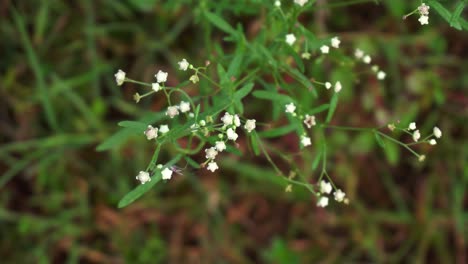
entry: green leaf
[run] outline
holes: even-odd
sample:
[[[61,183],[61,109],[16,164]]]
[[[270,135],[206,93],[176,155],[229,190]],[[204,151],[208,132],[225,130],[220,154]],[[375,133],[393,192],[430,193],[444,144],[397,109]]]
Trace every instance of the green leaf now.
[[[184,156],[185,161],[186,160],[188,164],[194,168],[199,169],[200,167],[199,163],[198,163],[188,156]]]
[[[316,89],[313,89],[314,86],[308,78],[296,69],[295,68],[287,67],[286,69],[289,74],[295,79],[301,83],[306,89],[310,89],[312,94],[316,99],[318,96]]]
[[[258,134],[260,137],[269,138],[278,137],[289,133],[295,130],[296,129],[296,125],[295,124],[292,124],[285,126],[268,130],[266,131],[259,132]]]
[[[375,131],[374,130],[374,135],[376,140],[381,147],[384,148],[386,147],[385,143],[379,134]]]
[[[311,115],[319,113],[324,111],[328,109],[329,109],[330,105],[328,104],[323,104],[317,107],[312,109],[313,110],[308,111],[308,114]]]
[[[132,129],[126,128],[117,132],[111,136],[107,138],[107,139],[97,146],[96,150],[99,151],[103,151],[118,147],[119,146],[123,144],[127,139],[133,135],[135,135],[135,133]]]
[[[461,30],[461,26],[459,21],[453,21],[453,23],[451,23],[452,14],[441,4],[438,1],[434,0],[428,0],[428,5],[429,5],[433,8],[448,22],[455,28],[459,30]]]
[[[335,93],[332,97],[330,104],[330,106],[329,110],[327,114],[326,121],[326,123],[329,123],[331,120],[336,109],[338,101],[338,93]]]
[[[162,175],[160,170],[156,170],[155,175],[151,177],[151,181],[144,184],[141,184],[138,186],[133,190],[128,193],[120,200],[118,204],[118,208],[122,208],[127,206],[132,203],[139,198],[148,191],[161,180]]]
[[[459,26],[459,21],[458,23],[461,14],[465,6],[466,2],[466,0],[462,0],[464,1],[459,1],[456,7],[455,6],[455,10],[452,15],[450,21],[450,26],[455,27],[457,22]]]
[[[141,122],[133,121],[122,121],[117,124],[122,127],[129,128],[136,131],[142,131],[142,132],[146,130],[148,126],[147,124]]]
[[[254,131],[250,133],[250,135],[251,143],[253,151],[256,156],[259,156],[261,153],[259,146],[259,142],[257,142],[261,139],[259,139],[257,134],[256,131]]]
[[[322,157],[323,152],[321,148],[317,153],[312,163],[312,169],[314,172],[317,168]]]
[[[238,77],[242,63],[243,58],[245,53],[245,45],[244,47],[242,40],[240,44],[239,44],[233,59],[229,65],[227,73],[229,77]]]
[[[293,57],[293,58],[296,63],[296,64],[299,68],[300,72],[304,72],[305,68],[301,58],[297,53],[291,46],[287,45],[285,47],[288,54]]]
[[[251,92],[254,85],[254,83],[249,83],[245,85],[234,94],[234,100],[239,101],[249,94]]]
[[[264,91],[254,91],[253,94],[254,97],[261,99],[271,100],[272,101],[283,104],[284,103],[288,103],[292,102],[295,103],[295,100],[288,96],[283,94],[279,94],[278,92]]]
[[[220,29],[225,32],[234,37],[237,37],[237,31],[227,22],[219,16],[213,13],[206,11],[204,13],[206,17],[212,24]]]

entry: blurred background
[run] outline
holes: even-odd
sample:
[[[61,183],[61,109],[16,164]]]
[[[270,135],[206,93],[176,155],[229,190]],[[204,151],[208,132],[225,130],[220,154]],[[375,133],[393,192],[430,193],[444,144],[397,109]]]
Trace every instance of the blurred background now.
[[[454,29],[431,9],[430,24],[422,27],[414,16],[402,21],[401,16],[417,8],[421,1],[317,1],[315,10],[302,14],[299,20],[319,37],[340,35],[343,49],[351,56],[355,47],[365,50],[388,75],[382,84],[371,74],[360,76],[344,90],[333,124],[368,127],[378,126],[398,120],[405,122],[416,121],[423,134],[429,134],[435,124],[443,130],[443,137],[436,146],[421,145],[415,149],[428,157],[421,163],[410,153],[391,144],[381,149],[371,134],[330,131],[328,163],[331,176],[350,198],[349,206],[333,203],[326,209],[317,208],[313,195],[298,189],[286,194],[284,181],[279,180],[263,158],[254,156],[246,147],[240,147],[245,154],[241,157],[226,155],[221,159],[221,170],[211,173],[189,170],[167,183],[157,185],[139,200],[124,209],[117,209],[117,202],[137,185],[135,175],[150,162],[153,148],[142,135],[126,136],[111,151],[97,152],[95,147],[118,130],[117,121],[136,120],[151,111],[159,111],[165,107],[164,99],[153,96],[135,104],[131,97],[139,88],[131,83],[117,87],[113,74],[120,68],[134,79],[151,82],[159,69],[169,72],[168,85],[175,85],[188,78],[176,66],[181,57],[201,66],[207,58],[216,63],[212,43],[219,43],[228,52],[232,52],[232,45],[223,41],[223,34],[202,15],[202,10],[208,9],[221,15],[233,25],[241,23],[248,37],[252,38],[262,29],[262,13],[272,8],[273,1],[192,1],[188,0],[166,1],[151,0],[15,1],[0,1],[0,255],[4,263],[467,263],[468,201],[465,193],[468,181],[467,153],[468,117],[468,37],[466,32]],[[271,143],[286,153],[297,140],[296,135],[287,135]],[[259,120],[268,118],[261,102],[246,106]],[[452,9],[456,1],[442,1],[447,8]],[[197,95],[197,87],[193,85],[187,92]],[[292,5],[282,0],[285,9]]]

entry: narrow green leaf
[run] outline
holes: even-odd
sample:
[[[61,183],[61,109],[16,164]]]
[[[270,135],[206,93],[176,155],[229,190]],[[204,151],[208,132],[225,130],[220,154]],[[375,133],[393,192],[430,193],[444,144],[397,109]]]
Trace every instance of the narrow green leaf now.
[[[381,137],[378,133],[374,131],[374,135],[376,140],[381,147],[384,148],[386,147],[385,143]]]
[[[260,99],[264,99],[269,100],[280,103],[286,103],[295,102],[292,98],[286,95],[277,93],[278,92],[264,91],[254,91],[253,94],[253,96]]]
[[[199,163],[198,163],[188,156],[184,156],[184,158],[190,166],[191,166],[196,169],[199,169],[200,167]]]
[[[308,111],[308,114],[311,115],[319,113],[324,111],[328,109],[329,109],[330,105],[328,104],[323,104],[317,107],[312,109],[313,110]]]
[[[316,89],[313,89],[314,86],[310,80],[304,75],[296,69],[295,68],[287,67],[286,69],[289,74],[296,80],[300,82],[305,88],[309,90],[310,89],[312,94],[316,99],[318,96]]]
[[[291,46],[287,45],[285,47],[288,54],[292,56],[298,67],[300,71],[300,72],[304,72],[305,68],[301,58],[297,53]]]
[[[312,170],[314,171],[316,170],[318,166],[320,161],[321,161],[322,155],[323,154],[322,147],[317,153],[312,163]]]
[[[156,170],[154,176],[151,177],[151,181],[144,184],[139,185],[134,189],[128,193],[120,200],[118,204],[118,208],[122,208],[127,206],[132,203],[139,198],[148,191],[161,180],[162,175],[160,170]]]
[[[295,130],[296,129],[296,125],[295,124],[292,124],[285,126],[268,130],[264,131],[258,133],[259,136],[265,138],[269,138],[278,137],[289,133]]]
[[[234,94],[234,100],[239,101],[246,96],[251,92],[254,85],[253,83],[249,83],[245,85]]]
[[[227,73],[229,77],[238,77],[242,63],[245,52],[245,47],[243,44],[243,42],[241,42],[238,47],[235,53],[234,58],[229,65]]]
[[[111,136],[107,138],[107,139],[97,146],[96,150],[99,151],[103,151],[111,149],[119,146],[123,144],[127,139],[133,135],[135,135],[135,132],[128,128],[126,128],[117,132]]]
[[[217,15],[213,13],[207,11],[204,13],[207,19],[215,26],[234,37],[238,36],[237,35],[237,31],[227,22],[224,19]]]
[[[450,25],[453,27],[457,26],[454,24],[457,23],[458,23],[461,14],[466,4],[466,0],[461,0],[463,1],[459,1],[451,17],[450,21]]]
[[[141,131],[145,131],[148,126],[147,124],[141,122],[133,121],[122,121],[118,123],[119,126],[132,129],[132,130]]]
[[[338,93],[335,93],[332,97],[330,104],[330,106],[329,110],[327,114],[326,121],[326,123],[329,123],[331,120],[336,109],[338,101]]]
[[[258,156],[261,154],[258,141],[260,140],[257,135],[256,131],[252,131],[254,132],[251,132],[250,136],[252,148],[255,155]]]
[[[446,21],[450,23],[451,22],[452,14],[441,4],[438,1],[434,0],[428,0],[428,5],[429,5],[437,11]],[[459,30],[461,30],[461,26],[459,21],[454,21],[452,26],[452,22],[450,25]]]

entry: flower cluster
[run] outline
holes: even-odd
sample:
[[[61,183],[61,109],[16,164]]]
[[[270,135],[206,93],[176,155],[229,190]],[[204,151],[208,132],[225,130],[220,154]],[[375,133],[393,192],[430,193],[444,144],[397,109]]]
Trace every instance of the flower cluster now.
[[[418,20],[419,21],[421,25],[428,25],[429,23],[429,12],[430,6],[426,5],[425,3],[421,3],[421,5],[419,6],[414,10],[408,14],[402,17],[405,19],[409,16],[414,15],[412,14],[418,13],[420,16]]]
[[[285,105],[285,113],[289,114],[295,118],[299,118],[302,122],[309,130],[311,127],[316,125],[316,120],[315,116],[307,114],[304,116],[300,115],[298,116],[296,112],[296,108],[295,104],[291,102],[291,103]],[[306,135],[308,134],[305,133],[301,135],[300,140],[302,147],[306,147],[311,145],[311,138]]]
[[[411,122],[408,127],[407,130],[409,133],[412,133],[412,137],[414,142],[425,142],[429,143],[431,145],[436,145],[437,143],[436,138],[438,139],[442,137],[442,132],[436,125],[433,129],[433,133],[422,140],[420,141],[421,135],[420,131],[416,128],[416,124],[415,122]]]
[[[325,195],[331,194],[334,188],[330,182],[327,182],[323,180],[321,180],[319,184],[319,195],[317,203],[317,206],[323,208],[329,205],[329,198]],[[333,194],[335,201],[340,202],[347,204],[348,204],[350,199],[346,198],[346,194],[340,189],[336,189]]]
[[[365,54],[365,52],[358,48],[358,49],[355,50],[354,55],[354,56],[357,60],[361,61],[366,64],[371,64],[372,60],[371,56],[367,54]],[[375,73],[378,80],[384,80],[386,76],[386,74],[384,71],[380,70],[378,65],[373,65],[371,68],[374,73]]]

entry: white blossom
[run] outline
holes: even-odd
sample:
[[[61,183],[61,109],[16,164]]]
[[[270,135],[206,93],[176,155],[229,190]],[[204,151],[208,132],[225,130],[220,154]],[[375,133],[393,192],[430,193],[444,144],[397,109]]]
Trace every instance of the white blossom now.
[[[338,93],[341,91],[342,87],[341,83],[339,82],[341,81],[338,81],[335,83],[334,90],[337,94]]]
[[[327,206],[328,204],[329,199],[326,197],[322,197],[324,196],[320,197],[317,203],[318,208],[319,207],[322,207],[323,208]]]
[[[183,113],[190,111],[190,104],[189,102],[181,101],[179,105],[179,110]]]
[[[212,161],[213,162],[209,162],[207,168],[207,170],[210,170],[212,172],[216,171],[219,168],[216,162]]]
[[[369,55],[365,55],[363,58],[363,62],[366,64],[370,64],[372,59],[371,58]]]
[[[430,139],[432,140],[429,140],[429,144],[432,145],[436,145],[437,143],[438,142],[434,139]]]
[[[173,171],[170,169],[166,167],[165,169],[161,171],[162,179],[165,180],[170,180],[172,177]]]
[[[161,90],[161,88],[159,84],[160,83],[155,82],[157,83],[152,83],[152,90],[154,90],[156,92],[160,90]]]
[[[226,131],[227,137],[228,139],[234,141],[236,141],[238,137],[238,134],[231,128],[230,128]]]
[[[199,123],[199,125],[203,127],[204,126],[206,125],[206,121],[204,120],[200,120]]]
[[[361,59],[364,55],[364,52],[362,50],[358,49],[356,49],[354,55],[357,59]]]
[[[151,178],[148,172],[142,171],[140,171],[138,175],[137,174],[136,179],[140,181],[142,183],[140,184],[145,184],[147,182],[151,181]]]
[[[308,1],[309,0],[294,0],[294,3],[300,5],[301,7],[305,5]]]
[[[233,124],[234,118],[234,116],[230,114],[227,111],[221,119],[221,120],[224,124],[224,125],[228,126]]]
[[[249,133],[255,129],[256,127],[256,120],[254,119],[251,119],[247,120],[244,126],[244,127],[247,131]]]
[[[149,124],[147,128],[144,132],[144,133],[146,136],[148,140],[150,140],[158,137],[158,128],[155,128],[150,125]]]
[[[182,60],[178,62],[179,66],[179,69],[183,71],[186,71],[188,69],[189,65],[188,61],[184,58]]]
[[[294,103],[290,103],[286,105],[285,106],[285,112],[288,113],[294,114],[296,109],[296,105],[295,107]]]
[[[422,3],[418,8],[419,13],[422,15],[429,15],[429,12],[430,6],[428,6],[424,3]]]
[[[235,114],[233,118],[233,122],[236,127],[239,127],[241,124],[239,116],[236,114]]]
[[[216,141],[215,146],[215,147],[217,150],[217,151],[221,152],[225,150],[226,149],[226,145],[224,141]]]
[[[338,190],[334,192],[334,198],[337,202],[341,202],[344,201],[345,197],[345,193],[340,189],[338,189]]]
[[[310,137],[304,136],[302,136],[301,139],[301,145],[302,143],[303,147],[307,147],[307,146],[311,145],[311,141]]]
[[[205,149],[206,156],[204,156],[208,159],[212,159],[211,160],[215,159],[218,153],[217,149],[214,147],[209,148]]]
[[[295,43],[296,39],[297,38],[293,35],[295,34],[287,34],[285,38],[286,43],[291,46],[292,45]]]
[[[335,48],[339,48],[339,46],[341,42],[338,37],[335,37],[331,39],[331,46]]]
[[[166,115],[167,115],[171,118],[173,118],[177,115],[179,115],[179,113],[178,106],[170,106],[167,108]]]
[[[428,22],[429,17],[425,15],[421,15],[419,19],[417,20],[419,21],[421,25],[425,25],[429,24],[429,20]]]
[[[386,73],[382,71],[379,71],[377,74],[377,79],[380,80],[384,80],[386,76]]]
[[[281,6],[281,2],[278,0],[277,1],[276,0],[274,4],[276,7],[280,7]]]
[[[315,116],[311,116],[307,114],[306,114],[303,123],[304,121],[304,124],[308,127],[306,128],[311,128],[311,127],[316,125]]]
[[[329,82],[326,82],[325,85],[326,89],[330,89],[332,86],[333,85]]]
[[[415,130],[416,128],[416,123],[415,122],[411,122],[409,125],[408,130]]]
[[[164,134],[168,132],[169,132],[169,126],[165,124],[164,124],[160,126],[159,131],[160,133]]]
[[[441,138],[442,134],[442,132],[438,127],[434,127],[433,129],[433,133],[436,138]]]
[[[194,74],[195,75],[192,75],[189,79],[191,82],[195,84],[195,83],[199,82],[199,78],[198,75]]]
[[[162,72],[164,71],[159,70],[157,74],[155,76],[157,80],[158,83],[162,83],[167,81],[167,79],[168,73],[166,72]]]
[[[320,47],[321,52],[324,54],[328,54],[329,52],[329,47],[326,45],[324,45]]]
[[[320,192],[323,193],[330,194],[332,191],[332,185],[330,183],[323,180],[320,183]]]
[[[114,75],[116,80],[117,85],[120,86],[124,83],[126,74],[125,72],[119,69],[117,73]]]
[[[417,142],[420,138],[421,136],[419,130],[415,130],[412,136],[414,141]]]

